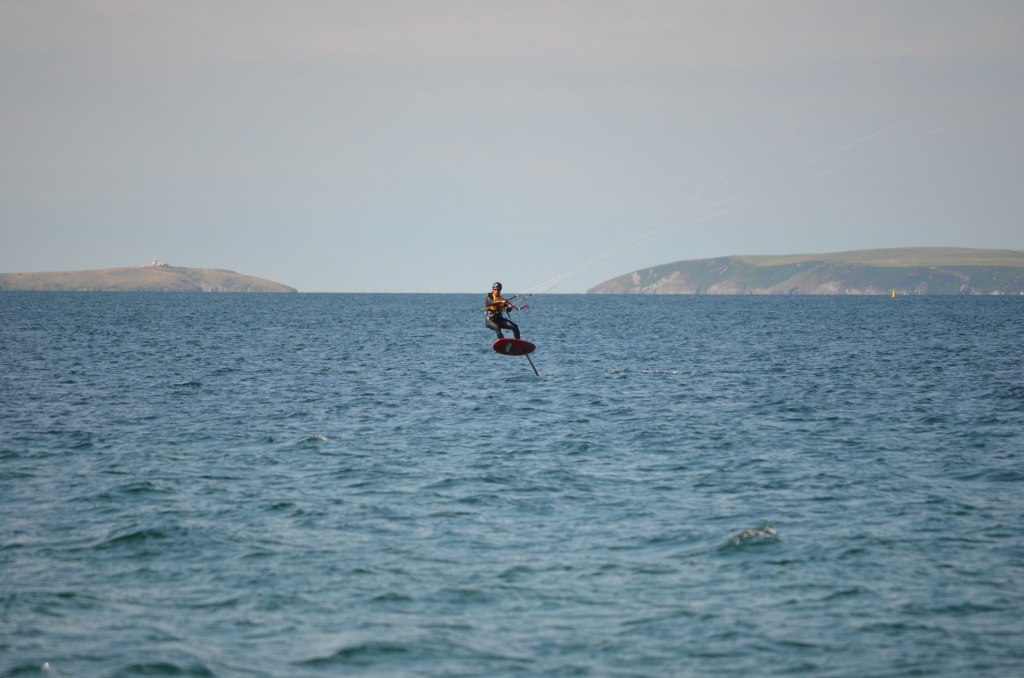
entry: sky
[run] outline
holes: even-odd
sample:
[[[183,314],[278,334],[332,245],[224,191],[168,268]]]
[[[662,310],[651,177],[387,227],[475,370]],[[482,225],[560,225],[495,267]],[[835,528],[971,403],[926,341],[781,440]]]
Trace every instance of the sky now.
[[[574,294],[622,273],[679,260],[739,254],[779,254],[919,246],[1024,249],[1024,4],[1016,0],[729,0],[611,1],[249,0],[0,0],[0,272],[98,269],[147,263],[232,270],[284,283],[305,292],[486,292],[497,279],[512,293],[534,288]]]

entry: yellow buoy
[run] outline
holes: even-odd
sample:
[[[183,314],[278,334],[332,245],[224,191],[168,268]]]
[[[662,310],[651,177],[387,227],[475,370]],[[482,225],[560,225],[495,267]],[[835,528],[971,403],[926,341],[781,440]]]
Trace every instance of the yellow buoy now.
[[[896,295],[896,291],[894,288],[892,291],[892,298],[894,298],[898,295]]]

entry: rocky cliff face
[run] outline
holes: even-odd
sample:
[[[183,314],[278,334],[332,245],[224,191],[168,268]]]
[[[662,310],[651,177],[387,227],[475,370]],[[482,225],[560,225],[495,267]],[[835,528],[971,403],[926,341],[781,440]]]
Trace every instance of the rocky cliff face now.
[[[295,293],[295,289],[275,282],[226,270],[177,267],[162,265],[83,271],[0,274],[0,290],[47,291],[126,291],[189,292],[260,292]]]
[[[871,250],[813,255],[771,256],[731,256],[712,259],[682,261],[633,272],[602,283],[588,290],[591,294],[738,294],[889,295],[894,289],[899,294],[953,294],[1024,294],[1024,252],[1005,250],[968,250],[956,248],[905,248],[898,250]]]

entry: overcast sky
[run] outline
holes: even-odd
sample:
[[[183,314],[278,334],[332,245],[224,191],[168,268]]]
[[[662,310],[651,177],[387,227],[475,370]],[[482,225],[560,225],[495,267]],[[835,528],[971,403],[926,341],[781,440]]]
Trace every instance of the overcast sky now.
[[[735,254],[779,254],[906,246],[944,246],[1024,249],[1024,99],[1024,4],[1018,0],[646,1],[376,1],[0,0],[0,272],[95,269],[162,261],[179,266],[225,268],[274,280],[309,292],[486,292],[495,279],[517,292],[578,268],[649,226],[654,238],[612,253],[566,279],[556,292],[578,292],[615,275],[670,261]]]

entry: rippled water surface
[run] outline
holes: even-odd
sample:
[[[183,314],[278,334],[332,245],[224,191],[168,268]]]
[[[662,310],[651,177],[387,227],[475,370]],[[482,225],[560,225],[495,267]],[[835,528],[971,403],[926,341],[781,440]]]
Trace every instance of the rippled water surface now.
[[[119,676],[760,676],[1021,676],[1024,670],[1024,300],[1010,298],[547,296],[515,319],[538,348],[536,377],[525,359],[494,354],[477,295],[225,295],[0,292],[0,675]]]

